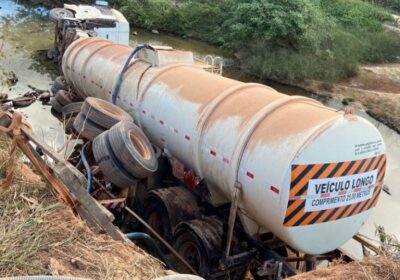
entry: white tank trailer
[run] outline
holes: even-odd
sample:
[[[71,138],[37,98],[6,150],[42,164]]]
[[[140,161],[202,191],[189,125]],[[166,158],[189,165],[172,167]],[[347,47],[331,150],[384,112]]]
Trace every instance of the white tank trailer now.
[[[153,144],[161,148],[172,158],[179,161],[188,169],[193,170],[197,177],[205,179],[210,191],[213,204],[218,205],[231,201],[235,193],[235,184],[241,183],[242,191],[238,214],[247,232],[251,235],[262,232],[271,232],[298,251],[313,255],[328,252],[342,245],[358,232],[379,200],[386,166],[385,145],[379,132],[371,123],[348,110],[344,112],[331,109],[312,99],[300,96],[286,96],[267,86],[253,83],[244,83],[206,72],[195,64],[192,52],[177,51],[167,47],[149,47],[139,51],[137,58],[133,60],[124,76],[116,104],[131,114]],[[122,68],[132,51],[130,47],[95,38],[87,38],[76,41],[67,49],[62,62],[64,75],[82,96],[91,96],[110,101]]]

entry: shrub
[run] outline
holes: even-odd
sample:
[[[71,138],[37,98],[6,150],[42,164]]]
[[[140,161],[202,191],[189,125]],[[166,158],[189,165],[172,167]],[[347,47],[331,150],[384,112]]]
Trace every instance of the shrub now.
[[[316,79],[330,83],[338,79],[354,75],[357,71],[359,65],[363,63],[374,63],[395,61],[400,54],[400,36],[387,31],[382,27],[382,22],[390,19],[390,13],[370,2],[377,2],[383,6],[393,8],[400,4],[400,0],[379,0],[373,1],[351,0],[220,0],[113,0],[114,4],[119,6],[132,24],[149,29],[155,28],[180,35],[188,35],[222,47],[238,57],[244,69],[257,76],[289,82],[299,81],[307,79]]]

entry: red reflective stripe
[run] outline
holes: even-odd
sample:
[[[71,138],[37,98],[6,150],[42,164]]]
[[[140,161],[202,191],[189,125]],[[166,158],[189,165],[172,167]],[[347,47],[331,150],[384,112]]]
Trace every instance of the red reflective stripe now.
[[[246,174],[249,178],[254,179],[254,174],[248,171],[247,172]]]
[[[271,186],[270,189],[272,191],[278,194],[279,194],[280,190],[277,188],[273,186]]]

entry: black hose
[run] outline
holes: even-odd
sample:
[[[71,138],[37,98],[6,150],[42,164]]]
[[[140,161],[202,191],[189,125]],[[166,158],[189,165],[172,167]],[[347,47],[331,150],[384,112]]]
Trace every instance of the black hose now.
[[[137,45],[139,46],[135,47],[131,53],[126,61],[124,66],[121,72],[118,77],[114,91],[112,95],[112,104],[116,104],[117,97],[118,97],[124,74],[127,70],[131,60],[135,56],[138,51],[148,46],[146,45]]]
[[[148,248],[149,246],[150,250],[152,250],[165,265],[168,269],[173,269],[172,265],[171,264],[166,258],[164,254],[157,245],[153,238],[148,235],[149,234],[138,232],[132,232],[134,233],[129,233],[125,234],[126,237],[131,240],[141,240],[145,242]]]

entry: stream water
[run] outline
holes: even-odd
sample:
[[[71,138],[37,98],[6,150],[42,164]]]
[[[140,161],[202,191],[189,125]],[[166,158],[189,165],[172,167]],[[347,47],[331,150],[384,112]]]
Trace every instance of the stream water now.
[[[43,89],[50,89],[52,81],[57,75],[57,67],[45,59],[45,52],[53,45],[53,25],[48,18],[48,11],[43,7],[24,5],[18,3],[18,1],[0,0],[0,74],[14,71],[19,80],[17,84],[11,87],[4,84],[0,85],[0,92],[6,92],[11,97],[19,96],[29,91],[28,84]],[[387,232],[396,235],[400,240],[400,224],[396,219],[400,212],[400,188],[398,188],[400,181],[400,136],[395,132],[379,122],[373,119],[363,112],[356,112],[374,123],[381,133],[386,143],[388,160],[385,182],[389,187],[392,196],[382,192],[380,202],[360,232],[375,240],[375,225],[383,225]],[[50,114],[50,107],[42,105],[39,101],[30,106],[19,110],[27,117],[38,135],[43,137],[52,147],[58,147],[64,142],[64,135],[61,123]],[[130,44],[133,46],[139,43],[148,43],[160,45],[168,45],[178,49],[194,51],[195,56],[200,57],[207,55],[219,56],[227,58],[226,54],[221,50],[198,41],[189,39],[184,39],[162,34],[157,35],[140,29],[136,29],[138,36],[131,36]],[[290,95],[302,95],[317,98],[306,91],[293,87],[283,85],[276,83],[262,81],[283,93]],[[230,71],[224,75],[247,82],[261,82],[256,79],[243,74],[237,71]],[[352,241],[342,247],[349,250],[354,255],[361,257],[361,248]],[[319,100],[329,106],[340,109],[344,106],[336,99]]]

